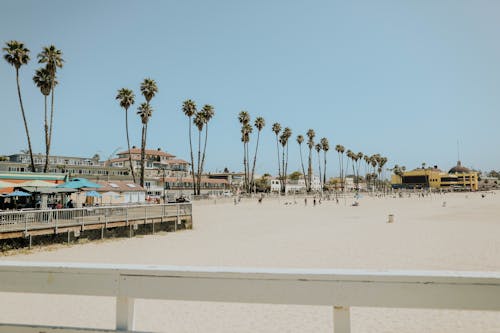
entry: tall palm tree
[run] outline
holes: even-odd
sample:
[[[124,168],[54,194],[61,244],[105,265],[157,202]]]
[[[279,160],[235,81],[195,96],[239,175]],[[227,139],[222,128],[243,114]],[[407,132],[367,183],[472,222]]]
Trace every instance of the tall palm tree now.
[[[204,113],[200,111],[198,112],[197,112],[193,120],[194,125],[197,127],[198,131],[198,150],[197,171],[197,175],[196,179],[198,179],[200,174],[201,160],[201,134],[203,130],[203,128],[205,124]],[[201,190],[200,185],[197,180],[196,185],[196,194],[200,196]]]
[[[321,157],[320,153],[322,149],[322,147],[321,143],[317,143],[315,146],[315,150],[317,151],[318,159],[318,168],[319,172],[320,186],[322,189],[322,180],[321,163]]]
[[[189,139],[190,150],[191,164],[191,169],[193,184],[193,194],[196,195],[196,188],[195,173],[194,169],[195,167],[195,163],[193,154],[192,141],[191,119],[197,112],[196,106],[195,102],[189,99],[183,102],[182,110],[184,114],[188,117]]]
[[[6,42],[6,47],[3,48],[4,53],[4,59],[11,65],[15,68],[16,72],[16,79],[18,95],[21,111],[28,143],[28,147],[30,158],[30,167],[32,172],[34,172],[35,168],[30,136],[26,117],[23,105],[20,87],[19,78],[19,70],[23,64],[24,66],[29,62],[30,58],[29,56],[30,50],[24,46],[24,43],[13,40]]]
[[[324,137],[320,141],[324,155],[324,161],[323,180],[323,184],[326,184],[326,168],[327,162],[326,155],[330,148],[328,139]],[[321,175],[320,176],[321,178]]]
[[[283,181],[281,173],[280,160],[279,139],[279,135],[281,131],[281,125],[278,123],[274,123],[272,126],[272,130],[275,134],[276,138],[277,156],[278,162],[278,177],[281,183]]]
[[[244,158],[243,160],[245,176],[244,182],[245,190],[248,194],[250,191],[249,166],[248,159],[249,161],[248,152],[248,144],[250,140],[250,134],[251,134],[253,130],[252,126],[248,123],[244,123],[242,126],[241,131],[242,136],[241,139],[242,143],[243,141]]]
[[[249,193],[250,185],[250,173],[248,151],[248,146],[250,139],[250,135],[253,129],[250,124],[251,119],[249,113],[246,111],[241,111],[238,115],[238,120],[242,126],[241,131],[242,136],[241,140],[243,144],[244,159],[243,160],[245,177],[244,182],[245,191]]]
[[[153,110],[151,106],[147,103],[141,103],[138,109],[137,114],[140,116],[142,125],[141,148],[141,167],[140,182],[140,186],[144,187],[144,160],[146,143],[147,133],[147,125],[152,115]]]
[[[296,139],[297,142],[299,146],[300,157],[302,170],[303,175],[306,188],[307,190],[308,186],[308,179],[307,179],[303,161],[302,146],[301,146],[304,140],[304,138],[302,135],[298,135]]]
[[[119,101],[120,106],[125,109],[125,124],[127,144],[129,155],[128,153],[130,167],[133,180],[134,184],[136,182],[134,166],[132,162],[132,155],[130,147],[129,133],[128,126],[128,110],[135,102],[135,95],[133,91],[129,89],[125,88],[118,89],[118,91],[115,99]]]
[[[312,187],[312,176],[313,172],[312,167],[312,150],[314,147],[314,142],[315,132],[313,129],[309,129],[306,134],[308,138],[308,146],[309,150],[308,163],[308,178],[309,186],[307,190],[309,192],[311,191]]]
[[[141,92],[145,99],[148,107],[151,111],[148,120],[151,114],[153,109],[150,107],[150,103],[151,99],[155,96],[158,91],[158,87],[154,79],[149,78],[145,78],[141,84],[140,87]],[[144,181],[145,159],[146,142],[148,126],[148,121],[147,121],[144,123],[142,115],[141,119],[143,122],[143,136],[141,144],[141,164],[140,185],[144,187]]]
[[[254,156],[252,169],[250,182],[250,186],[254,188],[254,178],[258,149],[260,137],[260,134],[262,130],[265,126],[265,119],[262,117],[258,117],[255,119],[254,126],[258,131],[257,135],[257,139],[255,151]]]
[[[356,158],[357,166],[357,172],[356,170],[357,176],[357,181],[356,185],[358,191],[359,189],[359,185],[360,177],[359,172],[360,164],[364,156],[365,155],[361,152],[358,152],[357,156],[356,154],[357,160]]]
[[[204,105],[201,111],[203,115],[203,119],[205,126],[205,133],[204,146],[202,155],[201,166],[199,167],[198,180],[198,188],[202,189],[201,188],[201,179],[204,167],[205,158],[206,154],[206,150],[208,134],[208,124],[215,114],[214,109],[212,105],[207,104],[205,105]]]
[[[51,77],[51,107],[49,128],[48,135],[48,147],[46,147],[46,159],[44,168],[44,172],[47,172],[53,131],[54,113],[54,95],[55,87],[57,83],[56,79],[57,69],[63,67],[64,61],[62,57],[62,51],[58,49],[53,45],[43,47],[41,52],[37,56],[38,62],[46,64],[46,68],[49,73]]]
[[[345,151],[345,149],[343,145],[337,144],[335,148],[336,152],[337,150],[339,161],[339,176],[341,183],[341,189],[344,190],[344,186],[343,169],[343,159],[344,161],[343,155]]]
[[[283,173],[282,176],[283,180],[282,185],[282,192],[285,193],[286,189],[287,176],[288,158],[288,141],[292,134],[292,132],[290,128],[286,127],[283,131],[280,137],[280,142],[282,146],[282,157],[283,155],[282,164],[282,169]]]
[[[46,172],[48,171],[49,155],[49,136],[48,115],[48,111],[47,98],[51,91],[52,87],[52,77],[49,71],[45,68],[41,68],[36,70],[33,80],[35,84],[40,90],[44,98],[44,123],[45,145],[46,150],[45,162],[43,171]]]

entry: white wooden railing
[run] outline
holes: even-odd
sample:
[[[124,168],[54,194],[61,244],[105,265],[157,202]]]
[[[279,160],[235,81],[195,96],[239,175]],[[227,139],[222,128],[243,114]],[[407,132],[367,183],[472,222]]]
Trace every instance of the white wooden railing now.
[[[483,310],[500,311],[500,272],[394,271],[339,270],[335,269],[275,269],[196,267],[52,263],[0,262],[0,292],[36,293],[105,296],[116,297],[116,331],[134,331],[134,298],[197,301],[313,305],[332,306],[334,333],[350,332],[350,307],[384,307]],[[83,332],[84,329],[47,327],[24,325],[0,324],[0,332]],[[95,329],[89,332],[101,332],[106,331]]]

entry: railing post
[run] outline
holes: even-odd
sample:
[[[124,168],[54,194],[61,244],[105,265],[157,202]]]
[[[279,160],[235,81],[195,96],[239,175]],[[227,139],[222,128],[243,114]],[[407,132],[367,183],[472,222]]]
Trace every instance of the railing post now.
[[[121,331],[132,331],[134,328],[134,299],[126,297],[117,297],[116,302],[116,330]]]
[[[349,333],[351,332],[350,327],[350,311],[349,307],[338,306],[334,306],[333,309],[333,319],[334,333]]]
[[[180,203],[177,203],[176,205],[177,217],[175,222],[174,231],[177,231],[177,225],[179,224],[180,218]]]

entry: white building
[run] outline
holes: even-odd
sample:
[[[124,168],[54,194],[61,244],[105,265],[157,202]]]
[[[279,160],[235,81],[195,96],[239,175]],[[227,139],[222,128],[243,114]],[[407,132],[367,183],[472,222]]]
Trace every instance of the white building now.
[[[306,186],[305,181],[303,177],[302,177],[297,180],[287,180],[287,183],[285,187],[286,194],[298,193],[302,193],[306,192]],[[321,191],[321,184],[320,177],[313,175],[312,179],[311,190],[315,192]],[[271,192],[279,193],[281,189],[281,181],[274,177],[271,181]]]

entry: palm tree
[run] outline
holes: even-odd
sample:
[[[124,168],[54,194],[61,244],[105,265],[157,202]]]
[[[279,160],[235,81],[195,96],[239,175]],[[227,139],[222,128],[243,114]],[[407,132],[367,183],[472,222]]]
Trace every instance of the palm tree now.
[[[283,171],[282,175],[283,181],[281,185],[282,189],[282,192],[286,194],[285,192],[286,190],[287,174],[288,160],[288,141],[292,134],[292,132],[290,128],[286,127],[283,131],[281,136],[280,137],[280,142],[282,146],[282,171]]]
[[[201,160],[201,134],[203,130],[203,128],[205,124],[204,113],[200,111],[195,116],[193,121],[198,130],[198,153],[197,172],[197,176],[196,178],[198,179],[200,174]],[[200,196],[201,190],[200,185],[197,180],[196,185],[196,194]]]
[[[329,150],[330,148],[328,139],[324,137],[320,141],[324,154],[324,161],[323,180],[323,184],[326,184],[326,167],[327,163],[326,154]],[[321,178],[321,175],[320,176]]]
[[[145,78],[140,86],[141,92],[145,99],[149,110],[151,110],[147,119],[145,123],[141,114],[141,119],[143,123],[143,136],[141,144],[141,164],[140,185],[144,187],[144,180],[145,158],[146,142],[148,125],[148,121],[151,116],[153,110],[150,106],[151,99],[155,96],[158,91],[156,81],[150,78]]]
[[[64,61],[62,58],[62,51],[58,49],[53,45],[47,47],[43,47],[42,51],[37,55],[38,61],[40,63],[46,63],[46,68],[49,73],[51,77],[51,104],[50,121],[48,133],[48,145],[46,148],[46,159],[44,168],[44,172],[47,172],[50,150],[51,146],[53,129],[54,113],[54,95],[55,87],[57,83],[56,78],[57,68],[62,68]]]
[[[145,152],[147,133],[147,125],[152,114],[153,110],[148,103],[142,103],[138,108],[137,114],[140,116],[142,125],[141,148],[141,167],[140,182],[140,186],[144,187],[144,162]]]
[[[349,171],[349,163],[350,159],[352,161],[353,152],[349,149],[346,152],[346,157],[347,157],[345,173],[344,178],[344,182],[347,178],[347,175]],[[354,168],[353,169],[354,171]]]
[[[44,168],[44,172],[48,172],[49,154],[49,136],[48,115],[48,111],[47,98],[51,91],[52,85],[52,78],[49,72],[46,68],[41,68],[36,70],[33,80],[35,84],[40,90],[44,98],[44,124],[45,144],[46,152]],[[57,81],[54,83],[57,84]]]
[[[308,178],[309,186],[307,190],[309,192],[311,191],[312,181],[312,172],[313,174],[312,165],[312,150],[314,147],[314,142],[315,132],[313,129],[309,129],[306,134],[308,138],[308,146],[309,150],[308,163]]]
[[[30,136],[26,117],[23,105],[20,87],[19,78],[19,70],[22,65],[26,65],[30,59],[29,54],[30,50],[26,48],[22,42],[12,40],[6,43],[6,47],[3,48],[4,53],[4,59],[11,65],[15,68],[16,72],[16,79],[18,95],[23,120],[28,143],[28,148],[30,156],[30,167],[33,173],[35,170],[35,168]]]
[[[301,144],[303,143],[304,139],[305,138],[301,135],[298,135],[296,139],[297,142],[299,146],[300,155],[301,163],[302,170],[306,189],[308,188],[308,181],[306,175],[303,161],[302,148]]]
[[[319,143],[315,145],[315,150],[317,151],[318,157],[318,166],[320,182],[320,186],[322,189],[322,179],[321,164],[321,160],[320,153],[322,149],[322,147],[321,143]]]
[[[359,180],[360,182],[359,170],[360,164],[364,156],[364,154],[362,152],[358,152],[357,156],[356,154],[357,160],[356,158],[357,165],[356,170],[357,168],[356,174],[357,172],[357,181],[356,186],[358,191],[359,189]]]
[[[245,176],[244,182],[245,190],[248,194],[250,192],[249,169],[248,158],[249,160],[248,153],[248,144],[250,140],[250,134],[251,134],[253,130],[252,126],[248,123],[246,123],[242,125],[241,132],[242,135],[241,140],[243,142],[244,154],[244,158],[243,160]]]
[[[120,88],[117,93],[116,100],[118,100],[120,105],[125,111],[125,124],[127,144],[129,155],[128,153],[130,167],[132,175],[133,180],[134,184],[136,182],[134,166],[132,162],[132,154],[130,149],[130,145],[128,125],[128,111],[129,107],[135,103],[135,95],[132,90],[125,88]]]
[[[204,145],[201,162],[201,166],[199,167],[198,180],[198,188],[202,189],[201,188],[201,179],[203,171],[206,153],[207,140],[208,136],[208,124],[215,114],[213,106],[206,104],[206,106],[205,104],[200,112],[203,114],[203,119],[205,126],[205,134]]]
[[[341,183],[341,188],[343,191],[344,187],[343,168],[343,156],[345,149],[343,145],[337,144],[335,148],[336,152],[337,150],[339,161],[339,176]]]
[[[192,145],[192,141],[191,118],[197,113],[196,106],[195,102],[189,99],[185,101],[184,100],[182,110],[184,114],[188,117],[189,137],[190,152],[191,162],[191,168],[193,183],[193,194],[196,195],[196,185],[194,167],[194,159]]]
[[[246,111],[241,111],[238,115],[238,120],[242,126],[241,130],[242,136],[241,141],[243,142],[244,158],[243,160],[245,177],[244,182],[245,191],[249,192],[250,186],[250,175],[248,146],[250,139],[250,135],[253,130],[250,124],[251,119],[249,113]]]
[[[279,141],[279,134],[281,130],[281,125],[278,123],[274,123],[272,126],[272,130],[275,134],[276,138],[277,156],[278,162],[278,177],[281,182],[283,181],[282,178],[281,174],[280,161]]]
[[[262,130],[265,126],[265,119],[262,117],[257,117],[254,123],[254,125],[258,132],[257,135],[257,139],[255,151],[254,156],[252,169],[250,182],[250,186],[254,188],[254,176],[256,164],[258,148],[259,144],[260,136],[260,134]]]

